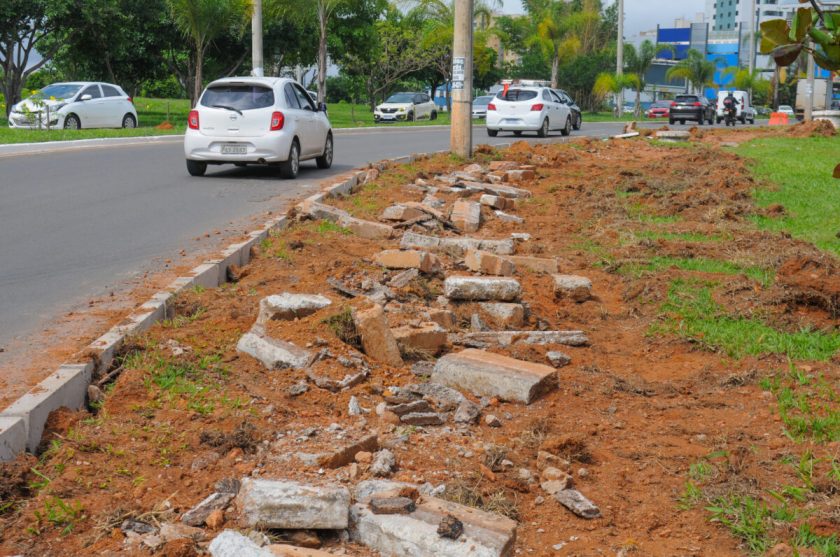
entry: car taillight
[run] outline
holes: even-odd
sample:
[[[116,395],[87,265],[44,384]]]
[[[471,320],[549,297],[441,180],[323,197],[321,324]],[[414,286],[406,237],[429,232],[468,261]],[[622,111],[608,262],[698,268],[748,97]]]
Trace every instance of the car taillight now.
[[[672,107],[676,107],[677,106],[677,102],[672,102],[670,106]]]
[[[693,106],[697,107],[701,107],[702,105],[702,103],[700,102],[697,102],[693,103]]]
[[[275,131],[282,130],[284,126],[285,120],[284,113],[277,111],[272,113],[270,128],[271,131]]]
[[[197,110],[193,110],[189,112],[188,121],[188,125],[190,129],[199,130],[199,114]]]
[[[491,103],[487,105],[487,110],[490,111],[495,111],[497,110],[495,104]]]
[[[543,110],[544,106],[544,104],[539,103],[537,104],[532,105],[531,110],[532,111],[539,111]]]
[[[128,101],[129,102],[133,104],[133,98],[129,96],[127,99]]]

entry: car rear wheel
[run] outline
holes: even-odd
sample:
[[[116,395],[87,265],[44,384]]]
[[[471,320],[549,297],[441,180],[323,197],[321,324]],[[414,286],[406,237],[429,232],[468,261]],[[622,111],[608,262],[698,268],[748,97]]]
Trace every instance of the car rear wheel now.
[[[564,127],[561,131],[562,136],[568,136],[571,134],[572,126],[571,117],[567,117],[566,123]]]
[[[537,132],[538,137],[543,138],[547,137],[549,132],[549,120],[545,119],[542,124],[540,128]]]
[[[673,125],[675,124],[675,120],[673,119],[669,119],[669,125]]]
[[[70,114],[65,118],[64,125],[64,129],[77,130],[81,129],[81,124],[80,120],[78,116],[74,114]]]
[[[132,129],[137,127],[137,123],[135,117],[131,114],[126,114],[122,120],[122,128]]]
[[[488,136],[491,137],[497,137],[498,133],[498,130],[490,129],[488,127],[487,132]]]
[[[701,114],[701,116],[698,121],[698,126],[703,126],[704,124],[704,118]]]
[[[300,146],[296,138],[292,143],[289,154],[288,160],[281,164],[280,169],[281,177],[285,179],[294,179],[298,176],[300,165]]]
[[[517,130],[513,132],[514,136],[519,137],[522,135],[522,131]]]
[[[412,122],[416,120],[414,112],[409,112],[407,116],[407,121],[412,121]]]
[[[685,125],[686,120],[685,119],[682,119],[678,122],[680,122],[680,125]]]
[[[207,163],[199,161],[190,160],[186,160],[186,165],[188,172],[191,176],[202,176],[205,174],[207,167]]]
[[[322,156],[316,158],[316,163],[319,169],[327,169],[331,167],[333,159],[334,148],[334,144],[332,134],[328,134]]]

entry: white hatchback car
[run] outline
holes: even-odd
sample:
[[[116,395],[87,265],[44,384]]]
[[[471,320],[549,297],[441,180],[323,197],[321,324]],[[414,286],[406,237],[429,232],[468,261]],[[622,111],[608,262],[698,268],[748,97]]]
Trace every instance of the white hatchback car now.
[[[571,133],[573,121],[570,107],[550,88],[542,87],[518,87],[499,92],[487,108],[486,128],[489,136],[494,137],[501,131],[511,131],[517,136],[526,131],[535,131],[539,137],[545,137],[553,130],[560,130],[563,136],[567,136]]]
[[[26,128],[30,129],[52,127],[70,129],[93,128],[136,128],[138,121],[137,113],[132,100],[119,86],[107,83],[91,82],[69,82],[52,84],[38,91],[30,97],[14,105],[10,113],[9,124],[10,128]]]
[[[184,143],[187,171],[194,176],[202,176],[206,171],[207,165],[234,164],[238,165],[257,164],[279,166],[283,178],[296,178],[302,160],[315,159],[319,168],[326,169],[332,165],[334,148],[332,128],[326,113],[326,105],[316,106],[305,89],[292,79],[267,77],[237,77],[217,80],[208,85],[195,108],[189,114]]]
[[[375,107],[374,112],[374,122],[414,121],[426,118],[434,121],[437,117],[437,107],[428,94],[422,93],[409,93],[404,92],[393,94],[383,103]]]

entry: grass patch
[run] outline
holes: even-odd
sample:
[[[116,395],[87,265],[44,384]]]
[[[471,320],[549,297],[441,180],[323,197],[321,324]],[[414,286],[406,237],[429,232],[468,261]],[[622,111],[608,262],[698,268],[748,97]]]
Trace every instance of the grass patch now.
[[[630,218],[641,223],[652,224],[671,224],[679,221],[680,217],[676,215],[658,215],[651,213],[649,208],[640,203],[631,203],[626,206],[627,213]]]
[[[438,115],[436,120],[425,119],[413,122],[399,122],[383,124],[375,124],[373,115],[368,105],[340,102],[328,105],[328,115],[331,123],[334,128],[375,127],[387,128],[393,126],[411,126],[450,125],[450,113],[438,111]],[[479,121],[475,121],[474,125],[484,125]]]
[[[696,258],[655,257],[645,264],[629,264],[621,267],[620,272],[636,276],[644,272],[658,271],[674,267],[682,270],[715,274],[738,275],[742,274],[760,283],[765,287],[771,285],[774,279],[774,273],[771,269],[755,266],[742,266],[731,262],[713,259]]]
[[[322,236],[335,235],[350,235],[352,232],[347,228],[333,222],[325,220],[320,220],[312,226],[312,231]]]
[[[347,344],[361,350],[361,339],[356,329],[353,317],[353,309],[349,306],[345,306],[340,312],[327,318],[322,321],[333,333],[336,337]]]
[[[754,161],[753,168],[757,176],[776,184],[776,188],[760,187],[754,193],[758,205],[764,207],[774,204],[782,204],[786,210],[786,215],[779,218],[756,216],[754,220],[760,228],[776,231],[786,231],[796,238],[808,241],[825,250],[840,256],[840,238],[836,236],[840,230],[837,217],[840,212],[840,188],[836,179],[832,178],[832,171],[840,161],[840,138],[771,138],[754,140],[741,145],[735,152]]]
[[[776,398],[779,413],[785,426],[787,435],[797,441],[809,439],[822,443],[840,441],[840,394],[834,386],[822,376],[813,376],[803,372],[791,364],[788,373],[763,379],[760,384],[763,390],[771,392]],[[813,463],[805,459],[798,462],[798,474],[806,486],[812,485]]]
[[[722,234],[714,234],[710,235],[701,233],[685,232],[680,233],[651,231],[645,230],[646,231],[633,232],[635,236],[641,239],[656,241],[658,240],[675,241],[694,243],[699,243],[720,242],[726,240],[731,239],[731,236]]]
[[[710,349],[724,351],[732,358],[740,358],[748,355],[783,354],[794,360],[829,360],[840,348],[840,333],[826,333],[818,331],[804,330],[792,333],[777,330],[757,319],[731,316],[713,300],[711,286],[690,281],[676,280],[671,283],[665,304],[661,308],[666,317],[664,324],[653,327],[652,332],[667,332],[694,341]]]

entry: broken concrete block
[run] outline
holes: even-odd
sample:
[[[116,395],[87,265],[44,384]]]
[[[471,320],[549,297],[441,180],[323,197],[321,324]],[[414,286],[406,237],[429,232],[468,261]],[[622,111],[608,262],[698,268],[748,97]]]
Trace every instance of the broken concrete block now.
[[[550,259],[525,256],[517,256],[508,256],[508,259],[518,267],[516,268],[527,269],[539,273],[553,274],[558,272],[558,264],[556,259]]]
[[[586,346],[589,342],[588,337],[581,331],[489,331],[485,332],[450,333],[448,337],[450,344],[480,348],[494,346],[506,347],[516,344],[544,345],[557,344],[571,346]]]
[[[517,300],[521,294],[521,285],[517,280],[509,278],[449,277],[444,280],[444,295],[451,300],[476,301],[499,301],[508,302]]]
[[[391,238],[394,234],[394,228],[385,224],[363,220],[351,217],[344,217],[339,220],[339,224],[361,238],[378,240]]]
[[[556,368],[563,367],[571,363],[571,357],[564,353],[559,351],[550,351],[545,354],[550,363]]]
[[[436,426],[443,425],[446,421],[444,417],[437,413],[431,412],[425,412],[421,413],[417,412],[411,412],[400,417],[400,421],[408,425],[421,426]]]
[[[521,224],[525,222],[524,219],[518,216],[509,214],[504,212],[500,210],[497,210],[493,212],[500,221],[507,222],[517,224]]]
[[[241,337],[237,345],[237,351],[251,356],[263,363],[265,367],[272,370],[289,368],[300,369],[308,367],[314,357],[307,351],[287,342],[262,336],[252,332],[248,332]]]
[[[391,475],[396,465],[396,459],[393,453],[387,449],[382,449],[375,454],[373,462],[370,469],[371,474],[378,477],[387,477]]]
[[[478,396],[496,397],[502,400],[518,402],[529,404],[545,393],[557,387],[557,379],[556,370],[548,366],[519,360],[475,349],[468,349],[458,353],[450,354],[438,360],[431,381],[453,387],[467,390]]]
[[[447,310],[433,310],[435,309],[429,311],[429,319],[447,330],[452,330],[456,327],[457,321],[454,313]]]
[[[489,163],[488,170],[491,172],[507,171],[516,169],[520,166],[517,162],[511,161],[492,161]]]
[[[510,183],[520,183],[533,180],[536,176],[535,172],[532,170],[525,170],[517,169],[515,170],[508,170],[505,174],[504,181]]]
[[[572,489],[567,489],[554,493],[555,499],[572,512],[581,518],[590,519],[599,518],[601,515],[599,508],[592,502],[584,496],[579,491]]]
[[[212,557],[277,557],[269,548],[262,547],[247,537],[237,532],[230,530],[225,530],[214,539],[210,544],[208,550]]]
[[[467,233],[479,231],[481,223],[481,208],[480,204],[471,201],[459,200],[454,203],[450,217],[450,221],[460,230]]]
[[[487,314],[495,323],[499,328],[506,329],[516,329],[521,328],[525,321],[525,309],[522,304],[502,303],[492,303],[486,302],[480,304],[481,310]]]
[[[375,514],[410,514],[416,510],[416,505],[413,499],[406,497],[383,497],[370,499],[370,510]]]
[[[494,195],[512,199],[531,197],[531,192],[527,190],[506,185],[500,184],[465,181],[460,181],[453,190],[462,189],[469,195],[470,192],[483,192],[490,195]]]
[[[403,390],[421,396],[440,410],[444,412],[454,410],[466,399],[459,391],[446,386],[435,383],[422,383],[404,386]],[[432,373],[434,368],[432,365]]]
[[[350,502],[350,492],[344,487],[327,485],[323,486],[305,485],[297,482],[244,478],[236,501],[244,524],[250,527],[289,529],[343,529],[348,527],[348,509]]]
[[[459,404],[452,419],[457,423],[464,424],[472,424],[476,422],[480,416],[481,412],[481,407],[478,405],[466,399],[465,399]]]
[[[204,525],[208,517],[213,511],[225,508],[236,495],[232,493],[217,493],[212,494],[199,503],[181,517],[181,521],[188,526],[199,527]]]
[[[401,205],[394,205],[385,209],[380,217],[382,220],[397,221],[407,221],[412,220],[426,216],[424,212],[412,207],[408,207]]]
[[[469,250],[465,256],[464,263],[470,271],[489,275],[500,276],[512,276],[515,271],[515,265],[507,259],[491,253],[475,250]]]
[[[415,250],[385,250],[375,255],[374,260],[379,264],[389,269],[417,269],[425,273],[436,273],[442,270],[440,261],[437,257],[426,252]]]
[[[330,469],[334,469],[342,467],[354,461],[357,454],[363,452],[375,452],[379,447],[377,434],[372,434],[364,437],[356,441],[337,448],[335,451],[317,456],[316,461],[318,466]]]
[[[423,413],[430,412],[432,409],[428,401],[422,400],[417,400],[411,402],[386,406],[384,410],[392,412],[398,416],[402,416],[411,413]]]
[[[377,304],[370,309],[354,311],[353,316],[356,329],[361,339],[362,345],[367,355],[376,360],[394,367],[401,366],[403,362],[397,342],[387,324],[383,308]]]
[[[490,240],[470,238],[442,238],[423,235],[408,231],[403,234],[400,246],[403,249],[417,249],[443,252],[456,257],[462,257],[470,249],[492,252],[498,255],[510,255],[514,253],[515,249],[514,239]]]
[[[294,546],[285,544],[273,544],[266,547],[274,557],[334,557],[335,554],[311,548]]]
[[[479,198],[479,203],[494,209],[505,210],[513,207],[513,202],[507,198],[488,194],[484,194]]]
[[[388,286],[392,288],[404,288],[414,280],[419,277],[420,271],[417,269],[408,269],[399,273],[389,280]]]
[[[436,323],[426,323],[418,327],[405,326],[392,329],[392,332],[397,341],[398,345],[402,348],[403,353],[420,352],[432,355],[436,355],[446,346],[447,340],[447,334],[446,330]]]
[[[554,292],[556,297],[560,298],[567,297],[579,303],[588,300],[591,296],[592,284],[589,278],[573,275],[554,275]]]
[[[321,295],[295,294],[285,292],[279,295],[273,295],[263,298],[260,302],[259,312],[257,323],[263,325],[272,320],[291,320],[305,317],[331,305],[331,300]]]
[[[406,557],[508,557],[512,555],[516,534],[516,523],[511,519],[429,496],[425,496],[416,502],[416,510],[408,514],[375,514],[366,503],[373,498],[399,493],[407,484],[392,482],[376,482],[376,486],[369,486],[374,482],[361,482],[356,491],[356,497],[359,502],[351,507],[352,523],[350,538],[384,555]],[[438,529],[441,523],[448,515],[463,524],[463,531],[457,540],[439,536]]]

